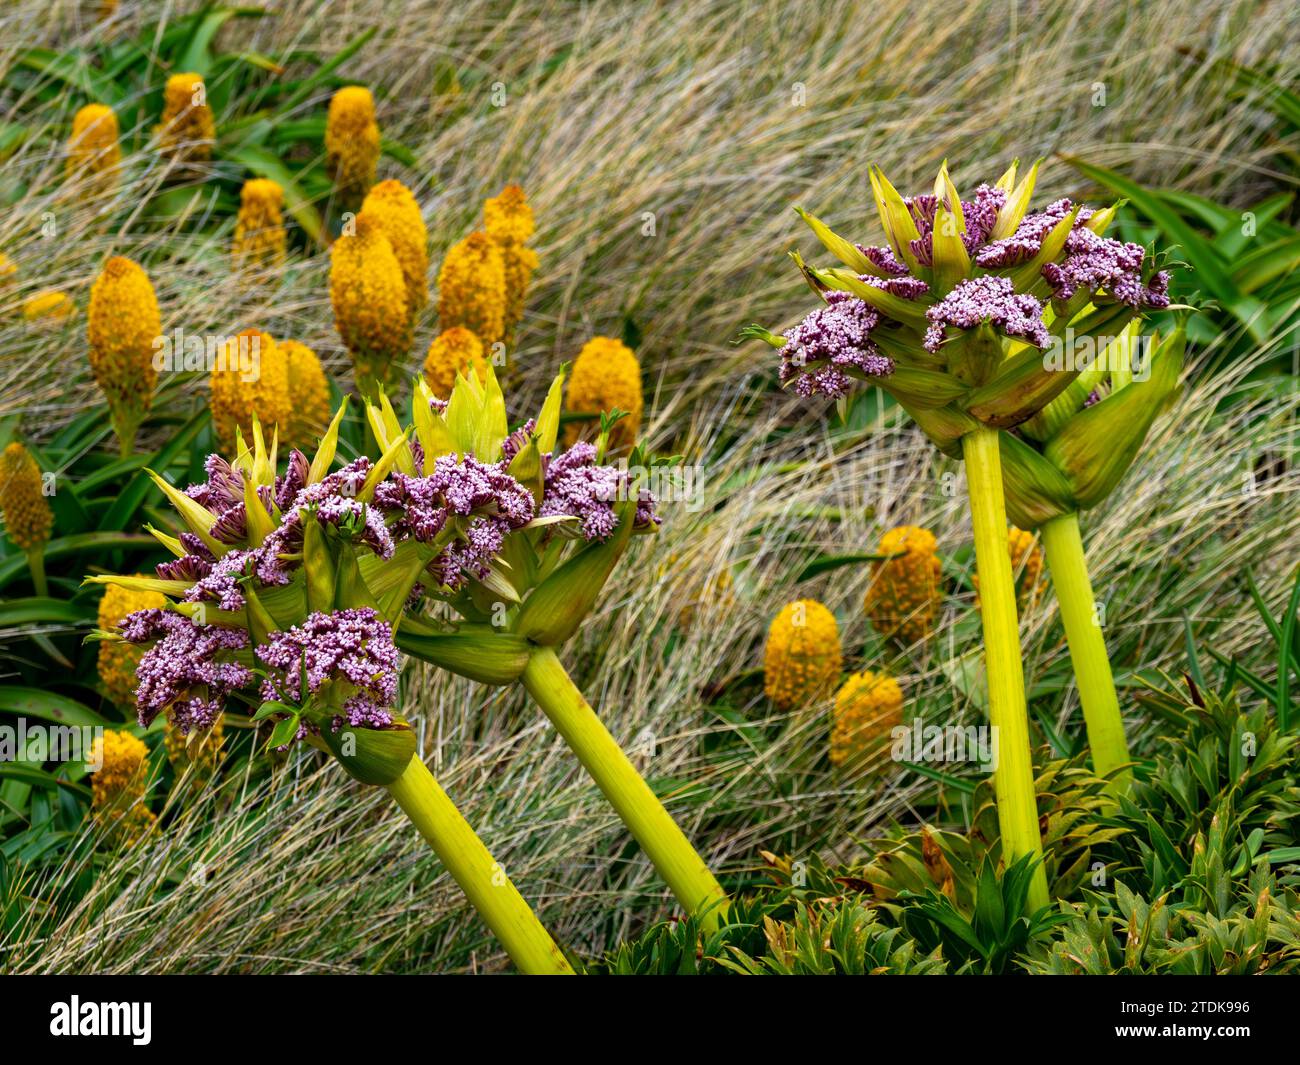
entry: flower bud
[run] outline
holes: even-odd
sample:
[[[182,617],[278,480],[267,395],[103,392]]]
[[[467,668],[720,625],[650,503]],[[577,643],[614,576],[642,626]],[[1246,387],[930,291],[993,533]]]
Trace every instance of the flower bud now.
[[[7,445],[0,459],[0,511],[4,515],[5,531],[10,541],[21,550],[30,551],[40,548],[49,540],[53,522],[53,513],[43,491],[41,472],[34,458],[20,442],[14,441]]]
[[[839,678],[842,666],[842,653],[837,625],[833,614],[822,604],[814,600],[799,600],[789,604],[780,611],[770,626],[764,657],[764,691],[779,709],[788,711],[804,707],[828,695]]]
[[[374,100],[369,90],[362,86],[348,86],[338,89],[331,98],[328,110],[325,140],[327,170],[334,183],[339,206],[345,210],[355,210],[375,182],[381,146],[380,130],[375,119]]]

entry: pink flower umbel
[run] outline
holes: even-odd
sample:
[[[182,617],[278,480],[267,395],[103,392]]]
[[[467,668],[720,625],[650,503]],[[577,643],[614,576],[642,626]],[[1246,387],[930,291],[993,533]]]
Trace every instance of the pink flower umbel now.
[[[262,698],[297,703],[304,690],[311,695],[319,695],[326,684],[333,683],[341,689],[340,712],[334,721],[335,730],[345,721],[349,726],[382,729],[391,725],[398,692],[399,653],[393,642],[391,628],[372,608],[358,608],[311,614],[299,625],[271,634],[269,641],[256,648],[257,659],[277,672],[263,680]]]

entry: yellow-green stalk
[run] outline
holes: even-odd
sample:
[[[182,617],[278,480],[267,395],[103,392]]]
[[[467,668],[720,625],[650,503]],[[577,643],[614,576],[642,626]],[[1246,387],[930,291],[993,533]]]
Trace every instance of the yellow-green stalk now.
[[[387,787],[391,795],[435,852],[522,972],[534,975],[570,975],[574,972],[565,957],[493,857],[419,758],[413,756],[406,770]]]
[[[1021,427],[1019,434],[1001,433],[1000,448],[1006,475],[1006,503],[1015,523],[1040,531],[1067,638],[1094,765],[1098,774],[1111,776],[1114,791],[1126,790],[1132,775],[1121,710],[1095,601],[1080,530],[1079,511],[1098,505],[1114,491],[1135,460],[1155,418],[1177,395],[1186,339],[1181,327],[1166,337],[1152,336],[1146,360],[1136,359],[1141,341],[1135,322],[1099,354],[1098,364],[1081,374],[1071,386]],[[1136,360],[1143,369],[1138,380],[1131,371]]]
[[[1047,520],[1040,528],[1053,584],[1068,642],[1095,771],[1102,776],[1113,774],[1112,781],[1117,790],[1126,790],[1132,776],[1127,767],[1131,761],[1112,671],[1090,581],[1077,512],[1072,512]]]
[[[717,929],[726,913],[726,894],[693,847],[581,694],[550,647],[535,647],[520,680],[581,762],[687,911],[700,914],[705,929]]]
[[[983,626],[990,723],[996,731],[997,763],[994,781],[1004,861],[1009,864],[1026,854],[1038,860],[1027,901],[1033,911],[1048,904],[1028,729],[1027,709],[1016,605],[1016,593],[1007,546],[1005,513],[997,431],[981,427],[962,437],[978,573],[981,585],[981,614]]]

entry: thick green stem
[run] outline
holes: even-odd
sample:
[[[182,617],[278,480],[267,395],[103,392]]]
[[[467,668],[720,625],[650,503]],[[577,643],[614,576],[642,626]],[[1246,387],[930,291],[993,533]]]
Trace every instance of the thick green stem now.
[[[720,926],[727,896],[702,859],[570,679],[552,648],[540,647],[533,651],[521,682],[583,764],[687,912],[700,915],[703,926],[710,931]]]
[[[400,777],[387,788],[441,860],[522,973],[533,975],[572,975],[574,971],[528,905],[417,755]]]
[[[1045,522],[1040,529],[1053,584],[1068,642],[1095,770],[1104,776],[1118,770],[1113,778],[1113,790],[1126,790],[1132,775],[1126,768],[1130,760],[1116,689],[1101,627],[1095,614],[1094,597],[1089,577],[1077,513],[1068,513]]]
[[[990,722],[996,730],[997,765],[994,782],[1004,861],[1008,864],[1027,854],[1039,859],[1027,902],[1032,911],[1049,904],[1038,822],[1016,604],[1016,593],[1010,561],[997,430],[980,427],[962,438],[980,590]]]

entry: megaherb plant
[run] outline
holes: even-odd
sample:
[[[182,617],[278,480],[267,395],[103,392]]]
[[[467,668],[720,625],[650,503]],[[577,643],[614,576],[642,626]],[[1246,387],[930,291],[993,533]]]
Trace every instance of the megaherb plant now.
[[[1006,862],[1042,854],[1035,804],[1014,582],[1008,554],[999,431],[1024,424],[1066,389],[1083,367],[1057,367],[1043,354],[1056,343],[1072,354],[1081,341],[1103,349],[1146,310],[1168,307],[1168,273],[1155,269],[1142,248],[1103,236],[1117,209],[1094,210],[1062,199],[1029,214],[1038,164],[1021,179],[1014,163],[995,185],[981,185],[970,201],[962,201],[944,164],[931,194],[904,199],[877,168],[871,170],[872,187],[887,246],[853,244],[801,210],[800,214],[842,266],[818,270],[793,254],[801,273],[825,304],[782,337],[756,326],[744,333],[781,349],[781,382],[803,396],[845,397],[856,382],[872,382],[891,394],[940,450],[965,460],[981,598],[990,719],[998,734],[999,760],[994,782]],[[1026,900],[1034,911],[1049,902],[1041,864],[1034,869]]]
[[[150,645],[137,668],[137,705],[142,725],[165,711],[181,733],[209,728],[224,711],[275,724],[268,744],[279,749],[300,740],[327,751],[361,782],[386,787],[437,852],[520,968],[529,972],[568,972],[567,962],[494,862],[416,754],[414,735],[396,709],[401,650],[486,684],[522,683],[582,761],[686,908],[709,924],[718,921],[724,894],[698,855],[570,680],[555,651],[581,625],[634,532],[654,530],[654,500],[616,467],[600,465],[598,447],[585,443],[557,450],[563,375],[556,377],[540,416],[509,434],[500,386],[489,366],[484,379],[458,376],[450,401],[438,400],[422,380],[416,384],[413,426],[403,429],[384,393],[365,410],[370,429],[383,453],[374,461],[364,455],[332,473],[342,406],[311,461],[295,449],[279,476],[275,443],[268,448],[256,421],[249,446],[240,432],[234,461],[211,455],[205,481],[182,491],[155,477],[186,527],[179,537],[153,533],[176,558],[159,566],[155,577],[93,577],[92,581],[164,595],[166,606],[137,612],[100,637]],[[430,599],[446,604],[440,616],[423,614]]]
[[[239,436],[233,461],[212,454],[206,464],[207,480],[182,491],[154,476],[186,528],[178,537],[153,532],[175,558],[158,566],[156,577],[90,577],[90,581],[166,596],[166,605],[129,614],[117,630],[99,636],[148,646],[136,669],[139,724],[147,726],[162,712],[183,735],[210,729],[224,713],[242,710],[251,722],[274,721],[268,745],[280,749],[302,740],[332,754],[355,780],[387,788],[455,878],[522,972],[570,973],[568,961],[418,756],[414,733],[397,710],[400,658],[392,634],[410,591],[385,567],[365,580],[360,556],[387,564],[414,533],[407,527],[394,536],[375,497],[395,461],[391,454],[374,463],[364,456],[332,473],[342,406],[312,460],[295,449],[283,474],[276,475],[277,445],[267,447],[256,423],[251,447]],[[466,530],[452,526],[434,560],[450,576],[474,548]],[[466,485],[481,471],[452,455],[448,476]],[[428,518],[439,512],[446,523],[456,504],[446,498],[430,502]]]

